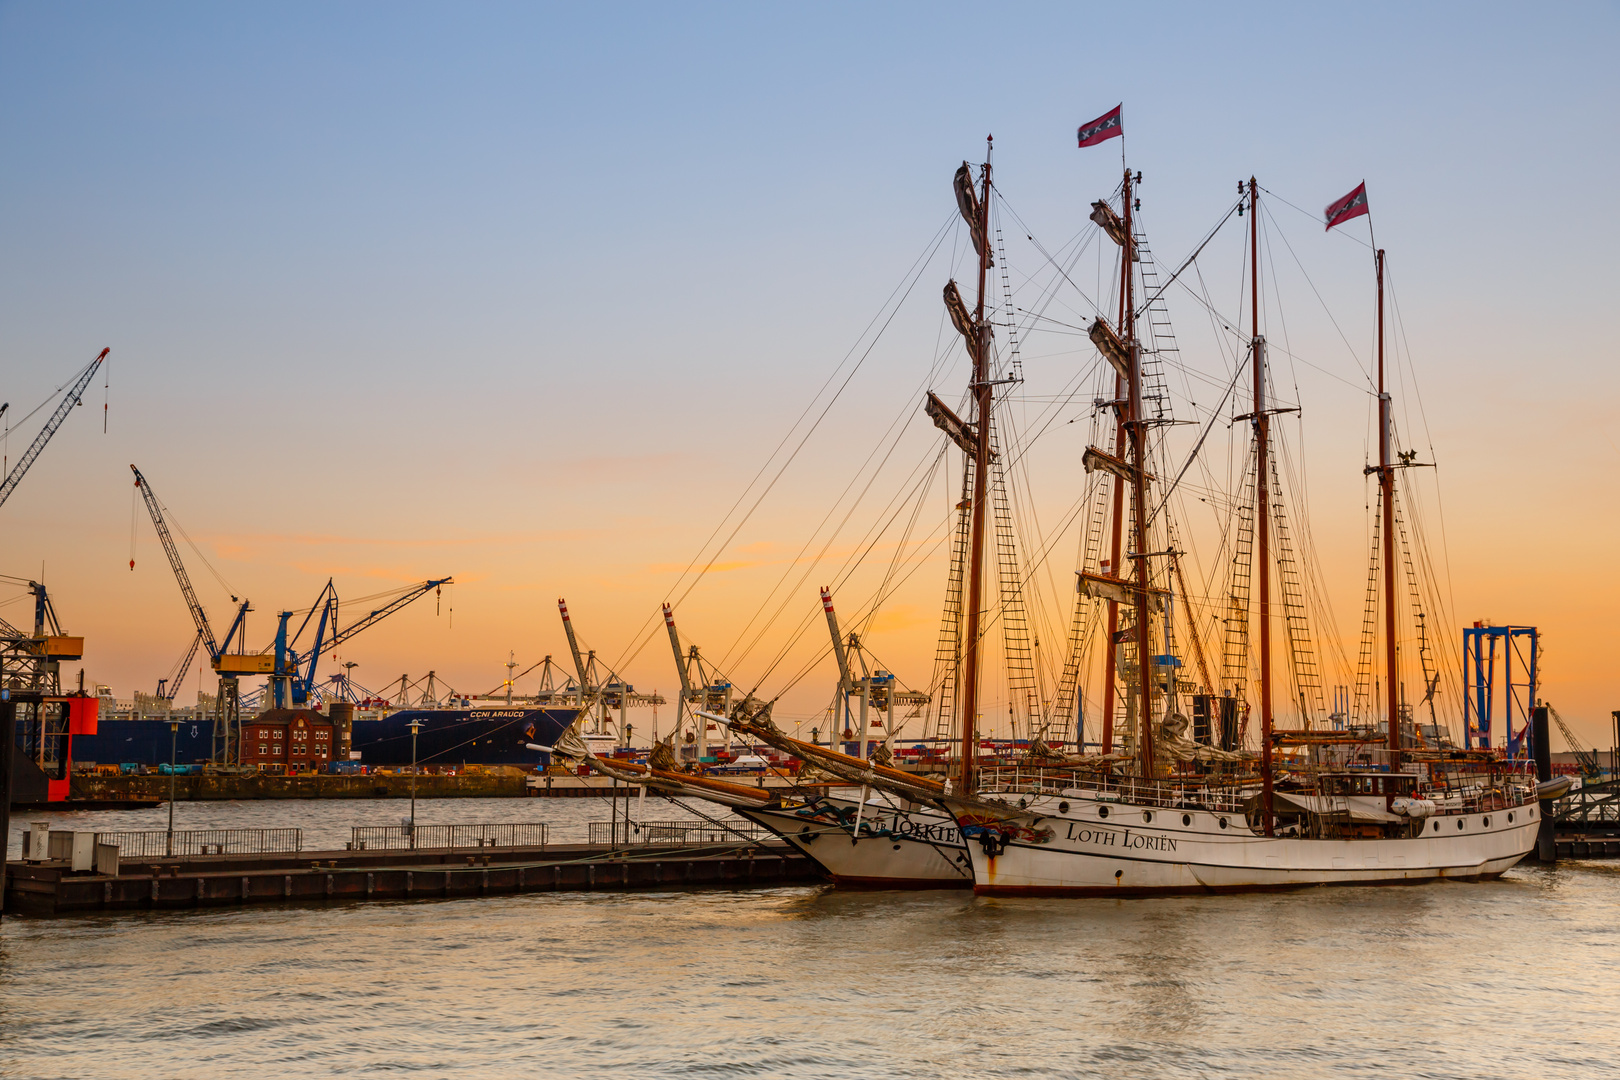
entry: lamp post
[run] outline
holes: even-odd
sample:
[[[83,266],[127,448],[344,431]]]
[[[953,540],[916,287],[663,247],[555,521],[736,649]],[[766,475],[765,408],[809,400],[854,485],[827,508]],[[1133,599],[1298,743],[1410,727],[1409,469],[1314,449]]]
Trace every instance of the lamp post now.
[[[181,722],[171,719],[169,723],[171,730],[171,750],[168,819],[168,826],[166,838],[166,855],[173,856],[173,849],[175,786],[175,775],[177,739],[177,733]]]
[[[409,724],[412,734],[412,761],[410,807],[410,817],[408,830],[412,849],[416,847],[415,826],[417,759],[418,734],[423,722],[419,719],[413,719]]]

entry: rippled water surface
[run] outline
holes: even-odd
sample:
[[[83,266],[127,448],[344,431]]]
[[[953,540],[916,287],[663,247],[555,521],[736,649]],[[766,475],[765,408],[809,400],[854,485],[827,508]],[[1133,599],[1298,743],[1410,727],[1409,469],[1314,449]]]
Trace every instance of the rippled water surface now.
[[[990,900],[959,894],[848,893],[819,887],[729,892],[534,895],[481,899],[141,913],[50,920],[7,917],[0,929],[0,1074],[10,1077],[244,1077],[344,1075],[662,1077],[1318,1077],[1600,1077],[1620,1074],[1620,865],[1590,863],[1513,870],[1501,882],[1153,900]],[[440,802],[423,821],[606,817],[605,803],[515,799],[464,817]]]

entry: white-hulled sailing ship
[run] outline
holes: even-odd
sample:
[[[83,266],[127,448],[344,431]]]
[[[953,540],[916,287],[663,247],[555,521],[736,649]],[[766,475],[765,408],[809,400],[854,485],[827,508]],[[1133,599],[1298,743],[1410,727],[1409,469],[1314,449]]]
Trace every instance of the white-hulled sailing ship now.
[[[1258,496],[1253,514],[1258,636],[1260,747],[1257,778],[1238,756],[1188,755],[1187,719],[1178,712],[1176,675],[1165,639],[1170,623],[1161,617],[1169,576],[1150,564],[1174,560],[1174,547],[1153,534],[1147,445],[1153,420],[1143,407],[1143,351],[1132,296],[1132,176],[1127,170],[1118,240],[1122,247],[1122,316],[1117,334],[1099,319],[1091,336],[1116,364],[1122,383],[1118,452],[1088,451],[1088,458],[1116,473],[1129,500],[1129,576],[1093,582],[1122,618],[1123,628],[1110,637],[1109,718],[1113,708],[1113,676],[1120,676],[1130,760],[1123,770],[1093,762],[987,769],[976,789],[942,797],[969,841],[977,892],[995,894],[1129,895],[1497,877],[1534,849],[1543,811],[1537,799],[1555,797],[1557,782],[1537,786],[1524,768],[1487,748],[1456,748],[1407,718],[1400,699],[1396,617],[1396,473],[1413,464],[1412,455],[1396,453],[1384,353],[1384,251],[1376,249],[1378,406],[1378,479],[1383,617],[1382,724],[1368,730],[1281,729],[1273,723],[1271,529],[1283,522],[1270,464],[1270,418],[1280,410],[1266,399],[1266,344],[1259,322],[1258,186],[1251,178],[1246,191],[1253,314],[1248,344],[1253,394],[1252,451]],[[1365,213],[1364,186],[1336,205],[1339,220]],[[1227,614],[1242,621],[1247,642],[1247,602]]]

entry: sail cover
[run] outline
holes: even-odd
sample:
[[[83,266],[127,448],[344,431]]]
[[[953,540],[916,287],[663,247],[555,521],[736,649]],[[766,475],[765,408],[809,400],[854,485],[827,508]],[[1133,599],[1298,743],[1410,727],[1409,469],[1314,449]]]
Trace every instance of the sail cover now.
[[[1138,589],[1134,583],[1123,579],[1082,571],[1079,575],[1079,590],[1082,594],[1095,598],[1128,605],[1133,602],[1132,594]],[[1164,611],[1164,590],[1149,588],[1147,592],[1150,605],[1158,612]]]
[[[977,325],[965,306],[955,283],[952,279],[947,284],[943,292],[944,301],[954,326],[963,337],[970,355],[977,364],[981,358],[981,352],[988,327]]]
[[[1088,335],[1093,343],[1115,369],[1119,376],[1129,379],[1130,365],[1129,352],[1114,330],[1099,316],[1089,328]]]
[[[959,210],[965,221],[969,224],[975,251],[981,258],[985,260],[985,238],[982,228],[982,208],[977,194],[974,189],[971,166],[965,160],[954,175],[953,185]],[[993,260],[986,259],[986,265],[993,265]]]
[[[1133,480],[1135,473],[1133,467],[1126,461],[1096,446],[1089,446],[1082,456],[1082,463],[1086,472],[1104,471],[1127,481]],[[1151,473],[1144,471],[1144,479],[1150,482],[1157,478]]]
[[[924,410],[938,428],[946,433],[963,452],[971,456],[976,452],[976,430],[962,420],[932,392],[928,392],[925,399]]]
[[[1090,220],[1098,225],[1121,247],[1125,247],[1127,237],[1125,223],[1118,213],[1103,199],[1093,202]]]

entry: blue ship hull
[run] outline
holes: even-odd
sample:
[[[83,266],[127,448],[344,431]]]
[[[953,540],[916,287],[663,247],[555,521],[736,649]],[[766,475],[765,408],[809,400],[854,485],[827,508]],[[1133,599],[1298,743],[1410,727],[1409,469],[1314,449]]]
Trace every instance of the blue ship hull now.
[[[412,719],[422,722],[417,738],[416,761],[423,766],[475,764],[532,766],[549,763],[550,755],[527,749],[526,744],[552,745],[578,714],[573,708],[527,708],[515,706],[494,708],[395,710],[378,720],[354,720],[351,747],[361,765],[410,765],[412,761]]]
[[[549,755],[527,749],[526,744],[552,745],[578,714],[573,708],[528,708],[398,709],[377,720],[356,719],[353,724],[351,750],[359,752],[358,764],[388,766],[409,765],[412,761],[410,721],[420,719],[416,760],[423,765],[511,764],[529,767],[549,763]],[[171,734],[168,722],[160,720],[101,720],[96,735],[72,736],[71,754],[75,763],[166,765],[171,760]],[[183,722],[174,736],[174,761],[181,765],[206,763],[211,755],[213,723],[206,720]]]

